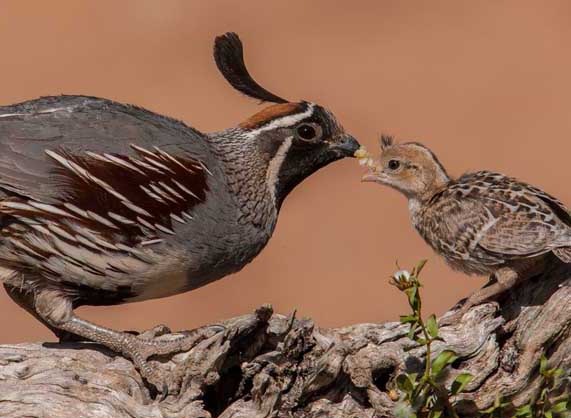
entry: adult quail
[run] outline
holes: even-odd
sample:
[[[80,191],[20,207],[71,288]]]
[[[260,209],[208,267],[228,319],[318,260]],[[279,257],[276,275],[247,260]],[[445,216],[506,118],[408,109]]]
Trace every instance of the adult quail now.
[[[404,194],[407,198],[412,223],[423,238],[453,268],[468,274],[492,275],[490,285],[472,294],[458,312],[444,319],[443,323],[450,323],[460,318],[470,307],[496,298],[518,281],[536,275],[544,269],[546,256],[552,253],[565,263],[571,262],[571,217],[568,210],[559,200],[535,187],[498,173],[481,171],[465,174],[456,179],[451,178],[433,152],[423,145],[415,142],[395,144],[390,137],[383,137],[381,143],[382,152],[380,158],[363,177],[363,181],[375,182],[389,186]]]
[[[200,287],[241,269],[263,249],[273,233],[281,205],[291,190],[312,173],[332,162],[353,155],[360,144],[344,130],[328,110],[312,102],[290,102],[265,90],[252,79],[245,66],[241,41],[235,33],[228,33],[215,40],[214,57],[220,72],[236,90],[260,101],[274,103],[235,127],[207,135],[177,120],[134,106],[94,97],[76,96],[46,97],[0,108],[0,279],[13,299],[57,333],[69,333],[101,344],[130,358],[146,379],[160,390],[165,380],[147,360],[150,356],[180,351],[196,340],[193,335],[169,342],[160,342],[98,326],[76,316],[73,310],[82,305],[111,305],[173,295]]]

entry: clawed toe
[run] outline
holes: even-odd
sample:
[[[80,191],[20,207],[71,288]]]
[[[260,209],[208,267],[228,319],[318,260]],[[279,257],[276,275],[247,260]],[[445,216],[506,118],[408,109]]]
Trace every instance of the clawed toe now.
[[[217,325],[200,328],[192,331],[184,332],[183,335],[173,339],[157,339],[152,337],[158,337],[170,333],[170,328],[163,326],[158,326],[137,336],[126,333],[124,334],[121,349],[122,354],[130,358],[142,376],[148,383],[152,384],[160,395],[159,402],[168,396],[169,392],[177,392],[176,387],[170,388],[169,383],[176,385],[169,373],[162,371],[158,365],[151,364],[148,360],[152,357],[173,354],[189,350],[202,340],[209,338],[226,330],[225,326]]]
[[[158,337],[172,333],[171,329],[167,326],[163,324],[160,324],[148,330],[141,332],[143,333],[138,334],[138,337],[142,339],[146,339],[150,340],[154,338]]]

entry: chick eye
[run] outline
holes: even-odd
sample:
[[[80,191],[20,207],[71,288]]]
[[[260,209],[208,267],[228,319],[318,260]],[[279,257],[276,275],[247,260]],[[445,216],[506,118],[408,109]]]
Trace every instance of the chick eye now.
[[[322,131],[320,126],[316,124],[305,123],[300,125],[296,129],[296,133],[299,138],[306,141],[316,140],[315,139],[321,136]]]
[[[388,168],[391,170],[397,170],[400,166],[400,162],[397,160],[390,160],[388,163]]]

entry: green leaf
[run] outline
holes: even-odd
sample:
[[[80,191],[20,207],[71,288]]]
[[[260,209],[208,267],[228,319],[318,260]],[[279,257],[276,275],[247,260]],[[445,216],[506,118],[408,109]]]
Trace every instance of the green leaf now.
[[[515,417],[529,418],[532,418],[532,411],[531,406],[530,404],[526,404],[516,409]]]
[[[568,401],[564,400],[555,404],[550,410],[553,413],[561,413],[569,410],[568,407],[571,407],[571,405],[568,405]]]
[[[409,331],[407,335],[408,338],[412,340],[414,337],[418,328],[417,323],[412,323],[410,327]]]
[[[458,358],[454,352],[450,350],[444,350],[435,359],[432,364],[432,372],[435,376],[439,374],[445,367],[453,362]]]
[[[415,383],[417,382],[418,374],[419,373],[409,373],[411,374],[407,374],[407,375],[412,382]]]
[[[443,411],[441,410],[437,410],[439,411],[432,411],[429,416],[431,418],[438,418],[442,417]]]
[[[407,394],[411,394],[414,389],[414,381],[406,374],[401,374],[396,378],[397,386],[399,389]]]
[[[411,287],[413,288],[406,289],[405,292],[407,294],[408,298],[409,304],[415,313],[419,312],[418,311],[418,288],[416,287]]]
[[[427,330],[429,335],[433,338],[436,338],[438,335],[438,330],[439,332],[438,326],[435,315],[433,313],[428,319],[426,323]]]
[[[470,381],[472,381],[473,377],[470,373],[460,373],[454,380],[451,386],[451,395],[455,395],[462,392]]]
[[[543,353],[540,360],[540,372],[543,376],[547,370],[547,359]]]
[[[404,324],[409,323],[414,323],[418,321],[418,317],[414,315],[401,315],[400,318],[400,322]]]
[[[551,411],[545,411],[544,413],[544,417],[547,418],[553,418],[553,415]]]
[[[418,277],[423,269],[427,262],[427,260],[425,259],[419,262],[415,268],[415,273],[416,277]]]

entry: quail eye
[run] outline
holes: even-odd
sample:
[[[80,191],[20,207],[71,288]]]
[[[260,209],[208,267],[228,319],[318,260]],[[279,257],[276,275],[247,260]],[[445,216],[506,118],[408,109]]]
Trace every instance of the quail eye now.
[[[305,123],[300,125],[296,128],[296,133],[299,138],[306,141],[311,141],[317,139],[321,134],[321,128],[316,124]]]
[[[388,168],[391,170],[397,170],[400,166],[400,162],[397,160],[390,160],[388,163]]]

